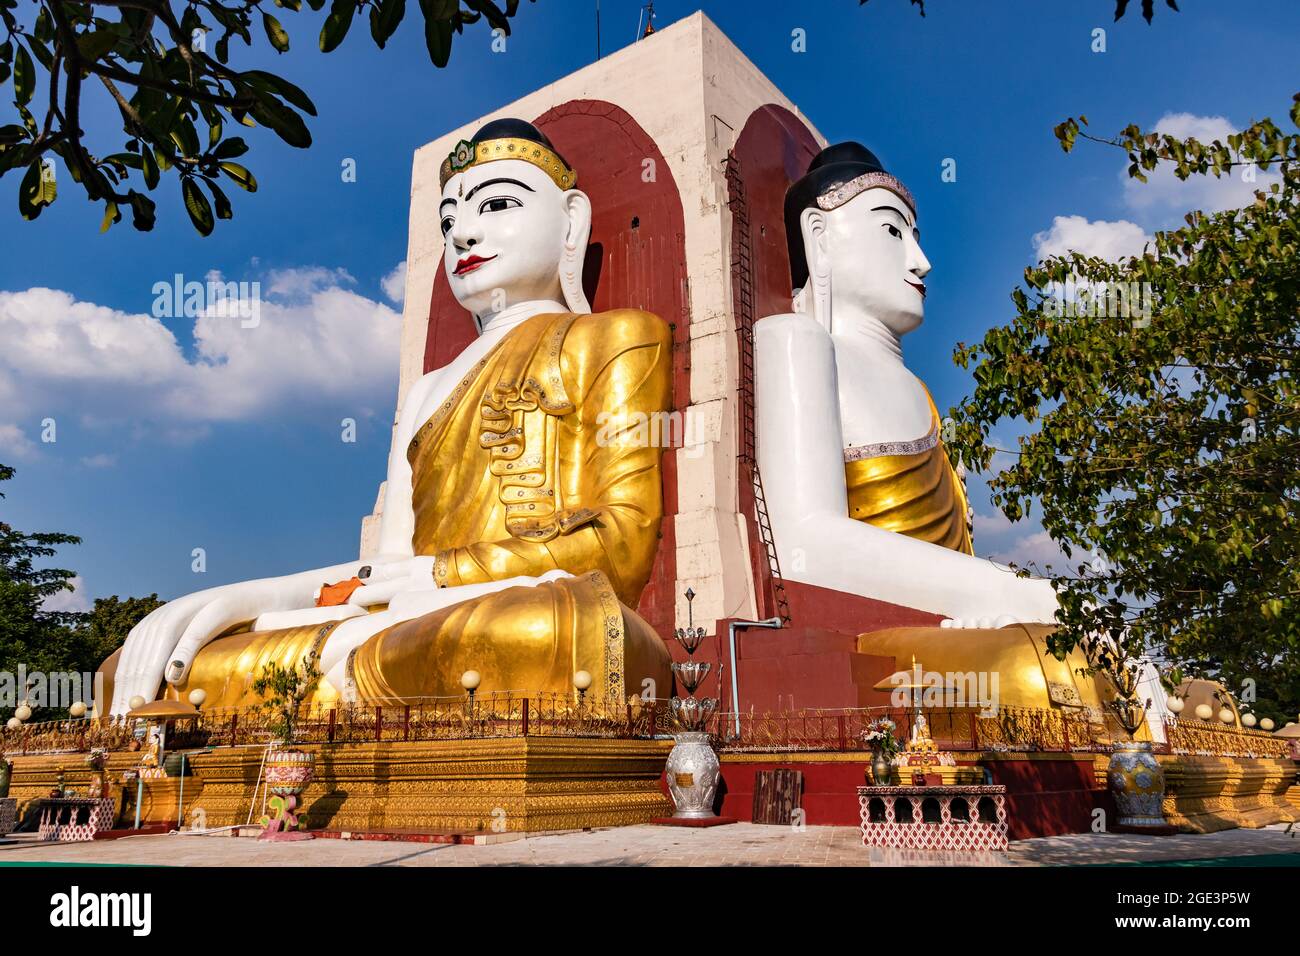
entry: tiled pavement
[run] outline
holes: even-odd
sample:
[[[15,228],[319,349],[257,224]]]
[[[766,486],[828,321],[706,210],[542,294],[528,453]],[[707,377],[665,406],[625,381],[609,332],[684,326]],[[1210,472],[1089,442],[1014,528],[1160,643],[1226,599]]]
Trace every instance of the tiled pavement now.
[[[401,865],[406,866],[565,865],[674,866],[740,866],[1001,865],[1028,866],[1173,860],[1300,853],[1300,832],[1288,832],[1283,825],[1262,830],[1233,830],[1215,834],[1162,837],[1103,834],[1086,834],[1017,841],[1006,854],[943,853],[862,848],[856,827],[808,827],[802,830],[742,823],[705,829],[641,826],[531,837],[482,846],[396,842],[321,840],[274,844],[247,838],[186,835],[143,836],[80,844],[34,845],[29,837],[0,839],[0,865],[50,861],[73,863],[182,865],[333,866]]]

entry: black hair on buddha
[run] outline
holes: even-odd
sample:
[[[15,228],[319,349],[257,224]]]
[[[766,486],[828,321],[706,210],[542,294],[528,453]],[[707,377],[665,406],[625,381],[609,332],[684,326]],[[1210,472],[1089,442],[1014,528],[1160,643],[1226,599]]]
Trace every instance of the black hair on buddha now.
[[[489,122],[483,126],[473,135],[471,142],[476,145],[487,140],[513,138],[526,140],[543,146],[555,154],[566,166],[570,165],[565,158],[553,145],[547,136],[533,124],[525,120],[514,118],[500,118]]]
[[[800,288],[808,281],[808,266],[805,254],[800,219],[804,209],[816,207],[818,197],[843,184],[865,173],[886,172],[882,163],[872,151],[859,143],[850,141],[831,145],[822,150],[813,158],[805,175],[791,185],[787,191],[784,204],[784,216],[793,291]]]

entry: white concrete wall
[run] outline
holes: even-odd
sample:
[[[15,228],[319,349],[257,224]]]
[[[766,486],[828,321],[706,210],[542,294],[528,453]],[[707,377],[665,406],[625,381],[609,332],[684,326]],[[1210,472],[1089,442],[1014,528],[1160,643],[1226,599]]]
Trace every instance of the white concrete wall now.
[[[689,283],[691,390],[687,434],[691,444],[677,451],[679,512],[676,519],[678,623],[685,624],[686,602],[680,595],[688,586],[696,590],[695,621],[709,626],[717,618],[754,616],[755,606],[743,516],[737,513],[736,476],[737,433],[736,412],[738,357],[731,298],[730,255],[730,216],[726,206],[725,157],[752,111],[771,102],[799,112],[709,19],[699,12],[417,149],[413,162],[405,302],[397,408],[422,371],[430,298],[443,247],[436,214],[439,165],[455,144],[491,119],[510,115],[530,120],[572,99],[601,99],[623,108],[653,138],[669,165],[681,196]],[[374,514],[363,520],[362,555],[371,554],[384,495],[381,489]],[[581,176],[584,163],[598,161],[598,157],[569,156]]]

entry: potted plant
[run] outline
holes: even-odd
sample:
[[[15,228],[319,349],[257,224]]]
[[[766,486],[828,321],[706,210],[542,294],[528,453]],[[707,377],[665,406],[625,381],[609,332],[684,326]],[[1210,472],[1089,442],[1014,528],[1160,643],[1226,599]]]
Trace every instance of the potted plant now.
[[[267,664],[253,684],[253,690],[263,701],[261,707],[269,716],[268,726],[272,739],[265,763],[265,777],[268,792],[281,797],[298,797],[313,778],[314,755],[294,748],[299,711],[304,701],[317,687],[322,675],[315,658],[310,656],[295,668],[285,668],[274,662]]]
[[[864,744],[872,750],[873,757],[870,769],[871,782],[877,786],[889,786],[891,781],[892,763],[901,748],[898,740],[895,735],[896,723],[888,717],[880,717],[870,722],[863,731],[861,737]]]

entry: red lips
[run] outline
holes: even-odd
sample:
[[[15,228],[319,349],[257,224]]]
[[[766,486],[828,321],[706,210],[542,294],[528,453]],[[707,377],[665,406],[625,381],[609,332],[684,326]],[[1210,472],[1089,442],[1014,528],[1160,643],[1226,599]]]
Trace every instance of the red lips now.
[[[453,274],[459,276],[467,274],[477,269],[483,264],[496,258],[496,255],[486,258],[475,255],[471,255],[463,259],[459,260]]]

